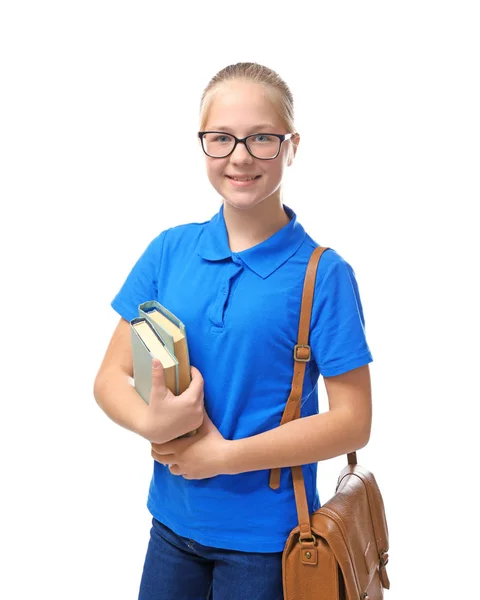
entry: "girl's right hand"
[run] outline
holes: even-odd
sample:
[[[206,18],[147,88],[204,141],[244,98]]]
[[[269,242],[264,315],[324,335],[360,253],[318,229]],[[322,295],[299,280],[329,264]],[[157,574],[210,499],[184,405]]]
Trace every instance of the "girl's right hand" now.
[[[204,416],[204,383],[202,375],[195,367],[191,366],[191,382],[188,388],[178,396],[174,395],[165,385],[164,370],[160,361],[155,358],[152,362],[152,387],[148,406],[144,413],[143,421],[140,426],[140,434],[152,443],[164,443],[199,428],[202,424]]]

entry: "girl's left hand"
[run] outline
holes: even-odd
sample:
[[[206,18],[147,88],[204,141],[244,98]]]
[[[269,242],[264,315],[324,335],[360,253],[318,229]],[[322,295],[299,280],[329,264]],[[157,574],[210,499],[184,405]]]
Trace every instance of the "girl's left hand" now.
[[[158,462],[165,465],[170,465],[170,472],[175,475],[180,475],[187,479],[203,479],[226,473],[227,459],[231,441],[225,439],[210,419],[204,409],[204,421],[194,436],[175,440],[159,444],[151,443],[151,456]]]

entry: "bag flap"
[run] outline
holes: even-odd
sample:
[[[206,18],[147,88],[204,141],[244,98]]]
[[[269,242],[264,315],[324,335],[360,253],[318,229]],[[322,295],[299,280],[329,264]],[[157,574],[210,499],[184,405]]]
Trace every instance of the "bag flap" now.
[[[383,499],[377,483],[373,474],[362,466],[358,465],[348,465],[343,469],[338,478],[336,491],[341,490],[346,481],[350,476],[354,476],[360,479],[365,487],[367,493],[372,521],[374,529],[377,548],[379,555],[388,551],[389,547],[388,530]]]
[[[335,495],[311,516],[311,525],[314,532],[326,540],[340,567],[343,575],[348,597],[356,597],[370,589],[374,598],[374,588],[386,587],[386,572],[382,557],[387,559],[388,541],[388,533],[383,508],[383,501],[373,475],[358,465],[347,465],[340,474]]]

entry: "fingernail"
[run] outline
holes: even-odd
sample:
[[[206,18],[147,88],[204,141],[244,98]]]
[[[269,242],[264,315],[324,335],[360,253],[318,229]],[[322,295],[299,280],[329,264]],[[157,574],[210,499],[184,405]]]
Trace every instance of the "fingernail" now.
[[[153,367],[154,369],[158,369],[160,367],[160,363],[158,362],[153,362]]]

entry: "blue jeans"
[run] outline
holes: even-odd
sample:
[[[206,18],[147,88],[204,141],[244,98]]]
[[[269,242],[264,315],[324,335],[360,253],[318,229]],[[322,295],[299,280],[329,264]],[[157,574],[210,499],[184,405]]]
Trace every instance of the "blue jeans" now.
[[[268,553],[254,553],[221,549],[205,546],[176,534],[153,517],[149,542],[140,585],[139,600],[283,600],[282,573],[282,552]]]

